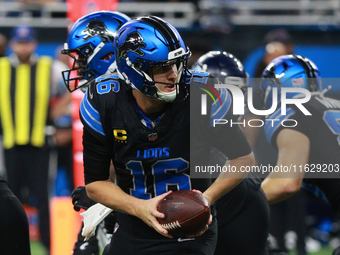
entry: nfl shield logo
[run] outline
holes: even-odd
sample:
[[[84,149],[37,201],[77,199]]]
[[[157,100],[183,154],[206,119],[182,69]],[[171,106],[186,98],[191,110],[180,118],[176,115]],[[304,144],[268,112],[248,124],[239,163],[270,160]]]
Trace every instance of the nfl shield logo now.
[[[152,134],[148,134],[148,137],[149,141],[154,141],[158,139],[158,137],[157,133],[150,133]]]

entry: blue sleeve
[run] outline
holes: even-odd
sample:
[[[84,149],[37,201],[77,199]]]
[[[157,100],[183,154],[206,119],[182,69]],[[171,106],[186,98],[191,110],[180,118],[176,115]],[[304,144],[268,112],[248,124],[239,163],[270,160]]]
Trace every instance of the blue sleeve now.
[[[103,136],[105,136],[99,112],[98,111],[91,103],[89,99],[89,94],[91,95],[90,87],[86,92],[80,106],[80,116],[83,123],[85,127],[87,127],[93,131]],[[92,100],[93,98],[93,93],[92,95]]]

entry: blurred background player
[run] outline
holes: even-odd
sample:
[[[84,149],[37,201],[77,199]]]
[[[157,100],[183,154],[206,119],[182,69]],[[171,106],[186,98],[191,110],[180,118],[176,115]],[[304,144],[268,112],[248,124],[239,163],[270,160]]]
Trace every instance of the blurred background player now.
[[[270,252],[287,252],[285,241],[285,235],[290,230],[295,231],[297,238],[296,245],[297,255],[306,255],[305,241],[305,237],[307,233],[307,229],[305,221],[306,211],[306,195],[303,189],[293,197],[279,203],[270,205],[271,216],[269,224],[270,242]],[[253,92],[252,96],[255,109],[263,109],[263,104],[260,98],[260,93],[259,82],[264,69],[272,60],[280,56],[288,54],[292,54],[295,49],[295,45],[292,37],[288,31],[284,29],[279,28],[269,31],[264,37],[264,54],[257,65],[253,79],[250,79],[250,86],[253,86]],[[263,127],[251,127],[246,125],[243,130],[248,140],[254,151],[257,163],[257,165],[268,165],[275,166],[277,161],[277,152],[267,141]],[[263,116],[256,116],[248,111],[244,117],[245,121],[253,119],[264,119]],[[300,206],[302,204],[305,206]]]
[[[311,115],[305,115],[294,103],[286,107],[287,115],[281,115],[280,95],[277,106],[276,111],[267,118],[271,119],[275,118],[280,120],[273,125],[266,123],[265,127],[267,139],[273,147],[277,148],[279,154],[276,166],[302,166],[302,171],[292,171],[288,174],[283,172],[271,172],[263,182],[261,186],[265,192],[269,203],[276,203],[288,198],[298,191],[303,187],[324,198],[336,212],[340,213],[340,190],[339,179],[332,176],[333,170],[329,170],[329,167],[336,169],[339,164],[340,152],[339,141],[339,124],[337,120],[340,116],[340,101],[323,96],[327,89],[322,91],[321,79],[319,71],[316,65],[309,59],[299,55],[285,55],[275,59],[267,66],[262,75],[263,78],[260,85],[263,97],[263,103],[268,110],[273,103],[272,98],[274,88],[277,88],[279,96],[282,88],[302,88],[306,89],[312,93],[311,99],[303,104],[306,109]],[[313,175],[308,169],[312,168],[314,163],[314,167],[321,166],[326,166],[326,172],[318,172],[318,175]],[[287,125],[283,126],[280,122],[286,119],[292,119],[296,121],[296,125]],[[300,92],[287,93],[287,98],[298,98],[304,95]]]
[[[218,226],[218,240],[215,255],[224,254],[233,254],[244,255],[251,254],[255,255],[268,254],[266,249],[269,219],[269,206],[263,191],[260,187],[261,179],[254,174],[250,173],[240,184],[217,201],[216,203]],[[248,85],[248,76],[241,62],[233,55],[229,53],[221,51],[210,51],[200,57],[192,67],[194,70],[208,72],[214,77],[218,78],[223,84],[234,85],[244,90]],[[224,157],[221,157],[221,153],[214,148],[211,150],[211,160],[219,162],[228,160]],[[242,245],[246,239],[249,245]],[[234,116],[236,122],[238,116]]]
[[[49,166],[51,147],[53,143],[51,138],[54,133],[53,120],[50,115],[52,106],[52,99],[66,93],[66,89],[60,85],[60,76],[53,76],[57,72],[62,72],[50,57],[44,56],[39,57],[34,53],[38,43],[33,28],[24,25],[20,25],[12,30],[10,45],[13,53],[10,57],[1,57],[0,62],[1,67],[0,106],[1,125],[3,138],[5,165],[9,186],[22,203],[33,205],[39,209],[39,223],[41,240],[48,253],[50,246],[49,197]]]
[[[68,35],[68,39],[62,51],[62,53],[71,57],[73,61],[70,69],[63,71],[63,76],[65,84],[71,93],[80,88],[84,93],[92,80],[104,74],[110,75],[114,73],[116,69],[116,65],[114,53],[113,42],[116,31],[126,22],[131,19],[122,13],[110,11],[97,11],[84,16],[77,20],[70,30]],[[84,241],[84,237],[81,235],[82,229],[81,229],[76,243],[74,249],[74,255],[90,255],[99,253],[98,241],[96,236],[91,237],[88,241]],[[84,188],[79,187],[72,192],[74,206],[75,210],[86,209],[95,203],[88,198]],[[70,101],[70,95],[68,97]]]

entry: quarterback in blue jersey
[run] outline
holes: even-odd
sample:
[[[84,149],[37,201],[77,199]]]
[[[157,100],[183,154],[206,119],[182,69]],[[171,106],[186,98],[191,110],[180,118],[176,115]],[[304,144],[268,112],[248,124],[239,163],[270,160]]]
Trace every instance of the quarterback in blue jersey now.
[[[203,231],[194,236],[183,239],[175,239],[158,223],[157,218],[164,218],[163,214],[157,211],[157,205],[169,192],[181,189],[201,191],[211,205],[245,178],[244,173],[227,178],[219,178],[212,184],[208,178],[190,179],[190,113],[190,101],[197,91],[189,87],[198,85],[201,79],[212,85],[215,81],[201,75],[193,77],[187,69],[186,63],[191,54],[178,32],[173,26],[158,17],[148,16],[130,20],[118,30],[114,46],[117,65],[118,76],[101,76],[91,83],[81,104],[80,113],[84,128],[83,136],[85,181],[87,194],[92,199],[117,211],[117,224],[110,244],[105,250],[105,254],[191,254],[213,254],[216,242],[216,222],[213,218]],[[226,125],[216,130],[224,146],[217,142],[216,147],[230,159],[230,164],[238,169],[243,165],[253,165],[254,158],[249,145],[239,127]],[[231,104],[230,95],[224,94],[225,100],[220,100],[218,108],[210,107],[225,117]],[[116,183],[109,181],[109,168],[111,159],[115,167]],[[200,153],[207,154],[210,150],[210,144],[202,144]],[[207,142],[206,133],[200,134],[196,129],[196,134]],[[209,118],[204,128],[209,129]]]
[[[255,174],[249,173],[247,178],[244,179],[239,185],[219,199],[216,203],[218,230],[218,236],[216,249],[214,255],[236,254],[241,255],[263,255],[267,254],[267,243],[269,216],[269,206],[263,191],[260,187],[262,181]],[[239,59],[227,52],[221,51],[210,51],[199,58],[195,63],[192,68],[197,71],[209,72],[211,76],[218,78],[222,83],[236,86],[242,89],[246,88],[248,84],[248,75]],[[212,149],[211,159],[219,161],[226,159],[220,153],[216,152],[216,149]],[[231,116],[237,121],[238,116]],[[247,240],[247,245],[243,245],[245,240]],[[218,159],[215,157],[222,157]]]
[[[291,172],[283,171],[272,172],[262,183],[262,187],[270,203],[275,203],[283,200],[290,196],[303,187],[324,198],[336,212],[340,212],[340,180],[333,174],[339,172],[340,155],[339,136],[339,124],[337,120],[340,116],[340,101],[324,96],[324,91],[322,91],[320,74],[315,64],[309,59],[299,55],[286,55],[274,59],[264,70],[260,86],[263,92],[263,102],[267,110],[272,106],[273,92],[275,88],[280,97],[283,88],[289,89],[294,88],[305,89],[311,92],[311,98],[301,106],[295,103],[285,107],[286,115],[281,112],[283,107],[279,99],[277,110],[267,117],[278,121],[267,122],[265,126],[265,132],[269,143],[278,149],[278,158],[277,165],[278,169],[291,168]],[[303,97],[301,91],[294,93],[285,93],[288,99]]]

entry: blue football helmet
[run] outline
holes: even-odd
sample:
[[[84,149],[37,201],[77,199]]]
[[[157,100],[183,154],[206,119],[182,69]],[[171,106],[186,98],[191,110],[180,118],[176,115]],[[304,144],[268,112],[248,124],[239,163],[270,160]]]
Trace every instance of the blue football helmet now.
[[[317,67],[312,61],[307,58],[300,55],[293,54],[289,55],[285,55],[278,57],[271,61],[262,73],[262,77],[260,83],[260,87],[262,99],[265,109],[270,109],[272,105],[272,99],[273,97],[272,92],[274,87],[278,87],[278,103],[281,99],[281,87],[303,88],[308,90],[311,92],[322,92],[321,76]],[[295,93],[287,93],[287,98],[293,98],[298,96],[302,93]]]
[[[88,14],[77,20],[70,30],[68,35],[68,39],[61,54],[67,54],[73,59],[73,63],[71,69],[62,72],[63,78],[66,86],[69,90],[71,92],[79,88],[83,91],[85,91],[90,82],[95,78],[104,74],[114,72],[116,68],[113,45],[115,35],[117,30],[126,22],[131,19],[129,17],[119,12],[109,11],[99,11]]]
[[[185,45],[179,33],[172,25],[158,17],[152,16],[144,16],[132,20],[123,25],[118,31],[115,40],[115,54],[117,65],[117,70],[121,79],[125,80],[127,84],[136,89],[145,95],[151,98],[167,102],[171,102],[175,100],[180,88],[179,84],[185,83],[185,74],[187,74],[187,59],[191,56],[191,52]],[[163,92],[155,85],[162,82],[154,81],[152,71],[154,67],[160,67],[165,68],[173,65],[176,64],[178,72],[177,79],[174,83],[161,83],[170,86],[176,86],[176,89],[170,92]]]
[[[233,55],[227,52],[223,51],[210,51],[199,58],[194,64],[192,68],[196,71],[200,71],[209,72],[213,76],[220,79],[222,83],[227,84],[238,86],[240,88],[245,88],[248,84],[248,75],[245,70],[240,60]]]

